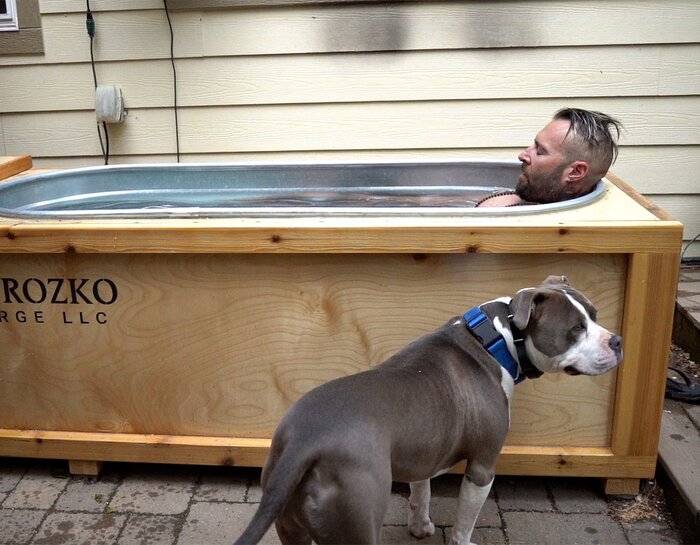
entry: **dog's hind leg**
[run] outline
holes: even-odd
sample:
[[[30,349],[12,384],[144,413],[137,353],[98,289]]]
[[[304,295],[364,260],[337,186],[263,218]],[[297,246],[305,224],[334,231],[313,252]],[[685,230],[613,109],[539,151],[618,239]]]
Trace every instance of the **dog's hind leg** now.
[[[429,506],[431,494],[430,487],[430,479],[410,483],[409,513],[408,522],[410,535],[420,539],[433,535],[435,531],[435,526],[431,521],[429,515]]]
[[[312,540],[311,537],[305,528],[298,523],[287,511],[283,511],[278,517],[275,522],[275,526],[280,540],[283,545],[310,545]]]
[[[313,541],[319,545],[371,545],[380,543],[380,534],[391,492],[391,471],[388,465],[385,471],[374,467],[368,469],[355,466],[350,470],[346,467],[325,474],[331,478],[322,479],[323,485],[316,489],[315,501],[304,504],[304,524],[308,524]]]

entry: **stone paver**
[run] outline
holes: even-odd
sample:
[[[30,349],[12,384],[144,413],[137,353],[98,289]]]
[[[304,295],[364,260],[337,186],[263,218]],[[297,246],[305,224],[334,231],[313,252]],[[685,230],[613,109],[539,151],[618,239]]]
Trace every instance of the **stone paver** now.
[[[192,470],[183,472],[175,468],[143,465],[136,470],[119,485],[108,507],[119,512],[133,512],[169,515],[183,513],[187,508],[192,496],[198,476],[197,472]]]
[[[600,481],[591,479],[579,479],[575,480],[567,479],[552,479],[547,481],[552,491],[555,507],[560,511],[566,513],[599,513],[604,512],[607,508],[607,503],[602,495],[601,489],[602,485]]]
[[[28,470],[3,502],[3,508],[50,509],[55,502],[68,483],[68,478],[56,477],[52,474],[52,467],[38,465]]]
[[[0,545],[230,545],[242,532],[252,518],[262,496],[259,480],[260,470],[239,468],[203,468],[183,466],[108,464],[99,479],[68,477],[56,471],[55,463],[36,461],[28,466],[0,459],[0,485],[5,496],[0,496]],[[600,482],[594,479],[559,479],[498,477],[478,520],[472,540],[479,545],[554,544],[645,545],[681,543],[675,528],[652,520],[621,524],[611,516]],[[382,542],[388,545],[406,544],[445,545],[449,542],[457,510],[460,475],[445,475],[435,480],[432,487],[431,515],[436,527],[435,535],[420,542],[410,537],[407,529],[408,485],[395,483],[382,533]],[[280,545],[273,526],[261,541],[265,545]]]
[[[681,544],[674,535],[668,536],[655,532],[648,532],[631,530],[633,531],[626,532],[630,545],[681,545]]]
[[[7,495],[10,492],[15,488],[27,470],[29,465],[27,461],[14,459],[0,458],[0,493]]]
[[[257,506],[256,504],[238,504],[197,502],[192,505],[188,516],[176,545],[230,545],[234,539],[240,535],[252,518]],[[271,528],[260,542],[264,545],[279,545],[279,540],[273,527]]]
[[[41,511],[14,509],[4,509],[0,511],[0,545],[21,545],[29,542],[36,530],[40,525],[45,513]]]
[[[584,545],[625,544],[626,540],[622,528],[611,519],[592,514],[579,514],[539,513],[534,520],[532,513],[524,512],[505,512],[504,518],[510,545]]]
[[[554,508],[544,479],[512,478],[507,478],[497,479],[494,484],[494,488],[498,503],[501,509],[514,510],[543,511],[544,512],[553,510]]]
[[[127,516],[108,513],[98,514],[76,513],[53,513],[48,515],[31,544],[36,545],[105,545],[115,543],[115,542]]]
[[[131,514],[128,517],[118,541],[116,545],[170,545],[174,542],[180,527],[182,526],[182,516],[153,515]]]
[[[228,475],[224,474],[219,471],[205,470],[201,477],[201,481],[197,487],[195,494],[194,499],[198,501],[215,501],[242,502],[246,501],[251,480],[257,478],[242,470],[235,475]],[[260,489],[258,494],[260,497],[262,492]]]
[[[55,504],[55,509],[59,511],[77,511],[100,512],[105,510],[117,487],[117,483],[104,480],[98,480],[83,478],[77,478],[69,482]]]

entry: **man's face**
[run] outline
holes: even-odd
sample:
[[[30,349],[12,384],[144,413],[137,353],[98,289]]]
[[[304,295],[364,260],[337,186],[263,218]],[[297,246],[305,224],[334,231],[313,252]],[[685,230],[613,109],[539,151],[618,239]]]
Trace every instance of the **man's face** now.
[[[548,203],[563,200],[572,196],[568,194],[565,180],[568,163],[566,156],[566,137],[570,124],[569,120],[553,120],[538,133],[533,144],[521,152],[518,157],[522,164],[522,173],[519,178],[516,187],[516,192],[522,199],[532,202]]]

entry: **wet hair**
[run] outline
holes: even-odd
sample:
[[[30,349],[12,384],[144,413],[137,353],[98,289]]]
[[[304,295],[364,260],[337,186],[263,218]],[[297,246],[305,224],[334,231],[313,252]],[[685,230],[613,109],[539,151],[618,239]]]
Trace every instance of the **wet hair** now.
[[[577,152],[581,153],[583,157],[573,157],[573,150],[569,154],[569,160],[585,159],[589,164],[593,174],[597,179],[605,175],[612,163],[616,160],[618,153],[618,141],[623,127],[621,122],[606,114],[596,111],[592,111],[575,108],[562,108],[554,114],[553,120],[567,120],[571,123],[567,135],[571,133],[573,137],[573,141],[577,143]]]

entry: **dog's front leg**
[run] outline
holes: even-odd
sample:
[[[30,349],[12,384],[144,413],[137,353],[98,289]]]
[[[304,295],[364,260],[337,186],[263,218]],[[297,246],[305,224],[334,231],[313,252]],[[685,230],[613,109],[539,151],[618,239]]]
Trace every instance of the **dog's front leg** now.
[[[493,478],[485,486],[480,486],[473,482],[466,474],[463,478],[460,488],[458,510],[458,519],[453,529],[450,545],[475,545],[471,543],[471,537],[476,521],[481,509],[487,498],[493,482]]]
[[[417,538],[424,538],[433,535],[435,531],[434,524],[430,521],[429,512],[429,506],[431,494],[430,487],[430,479],[426,480],[410,483],[410,496],[409,501],[410,505],[408,522],[410,534]]]

